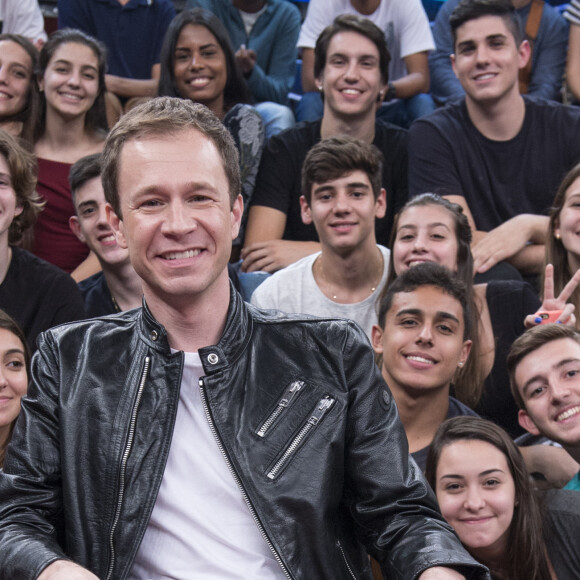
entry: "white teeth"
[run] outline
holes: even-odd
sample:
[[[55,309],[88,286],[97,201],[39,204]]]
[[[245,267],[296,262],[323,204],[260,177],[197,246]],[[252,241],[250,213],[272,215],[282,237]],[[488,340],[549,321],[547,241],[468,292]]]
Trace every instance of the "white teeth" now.
[[[348,94],[353,95],[357,95],[361,93],[361,91],[360,90],[352,89],[343,89],[342,92]]]
[[[78,95],[67,93],[61,93],[62,96],[69,99],[79,100],[82,98]]]
[[[419,260],[415,261],[409,262],[409,267],[412,267],[421,264],[425,263],[427,261],[422,260]]]
[[[204,85],[208,83],[209,82],[209,78],[207,77],[203,77],[199,78],[196,78],[191,80],[191,84],[194,85]]]
[[[114,235],[111,235],[101,238],[102,243],[103,242],[107,242],[115,240],[115,236]]]
[[[478,81],[479,80],[487,80],[493,78],[494,78],[495,75],[490,73],[482,75],[476,77]]]
[[[164,258],[169,260],[186,259],[191,258],[198,255],[202,250],[197,249],[195,250],[190,250],[182,252],[173,252],[163,255]]]
[[[556,421],[562,421],[568,418],[573,416],[578,413],[580,413],[580,406],[579,406],[568,409],[567,411],[566,411],[560,414],[556,417]]]
[[[416,361],[421,363],[433,365],[435,361],[418,356],[410,355],[405,357],[409,360],[411,360]]]

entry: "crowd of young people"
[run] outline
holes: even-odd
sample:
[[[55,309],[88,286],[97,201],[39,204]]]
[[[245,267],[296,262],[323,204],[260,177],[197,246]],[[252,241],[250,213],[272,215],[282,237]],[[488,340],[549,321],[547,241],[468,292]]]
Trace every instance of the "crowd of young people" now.
[[[508,0],[463,0],[456,2],[449,23],[453,46],[450,62],[463,92],[442,109],[420,117],[408,131],[381,121],[381,103],[398,91],[408,107],[422,89],[429,46],[403,59],[408,69],[393,83],[389,75],[389,37],[367,17],[373,2],[351,7],[322,28],[314,47],[308,47],[306,62],[321,99],[322,117],[270,137],[268,114],[256,105],[256,55],[232,45],[231,33],[210,10],[198,7],[184,10],[169,23],[157,58],[156,94],[202,104],[216,116],[235,141],[242,198],[234,202],[235,228],[229,275],[233,282],[257,272],[272,274],[250,297],[258,317],[266,309],[333,320],[350,319],[361,325],[374,347],[376,362],[395,404],[407,439],[402,448],[427,476],[442,514],[468,552],[498,580],[564,580],[580,578],[580,553],[573,539],[580,530],[580,315],[580,149],[574,136],[580,127],[580,109],[521,94],[520,74],[533,56],[514,7]],[[38,50],[26,37],[0,34],[0,472],[25,392],[38,334],[60,324],[139,308],[144,287],[129,258],[135,254],[119,207],[110,206],[101,153],[110,128],[105,94],[115,83],[107,77],[106,48],[80,29],[60,29]],[[238,6],[248,36],[271,2]],[[183,208],[183,216],[201,203],[213,204],[210,184],[197,185]],[[167,239],[178,239],[186,228],[185,218],[175,214]],[[172,251],[169,259],[180,262],[206,250]],[[145,212],[154,213],[165,200],[147,198]],[[314,2],[307,30],[312,27],[321,4]],[[420,88],[407,94],[408,82]],[[289,390],[284,406],[296,395]]]

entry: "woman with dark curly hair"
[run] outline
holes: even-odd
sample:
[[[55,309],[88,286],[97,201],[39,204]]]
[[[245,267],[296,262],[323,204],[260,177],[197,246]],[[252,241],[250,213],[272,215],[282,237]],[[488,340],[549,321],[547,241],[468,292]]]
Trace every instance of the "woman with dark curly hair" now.
[[[261,157],[265,134],[262,120],[257,111],[249,105],[250,95],[232,49],[226,29],[213,13],[201,8],[195,8],[181,13],[173,19],[166,34],[160,59],[159,95],[184,98],[206,105],[223,123],[232,135],[239,151],[242,182],[242,193],[245,209],[249,206]],[[234,242],[234,246],[241,246],[246,218],[244,216],[239,236]]]
[[[23,330],[31,350],[35,349],[36,337],[42,331],[61,323],[84,318],[84,306],[79,290],[71,277],[58,268],[17,247],[26,231],[33,226],[44,204],[36,192],[36,162],[33,154],[26,150],[17,139],[0,129],[0,307],[16,320]]]

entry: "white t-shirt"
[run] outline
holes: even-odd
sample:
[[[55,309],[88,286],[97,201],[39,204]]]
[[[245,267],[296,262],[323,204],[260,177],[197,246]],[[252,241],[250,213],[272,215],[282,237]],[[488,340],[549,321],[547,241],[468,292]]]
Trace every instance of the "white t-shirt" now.
[[[389,66],[389,79],[394,81],[408,74],[402,58],[416,53],[433,50],[435,46],[427,16],[420,0],[381,0],[380,4],[376,11],[369,15],[362,15],[354,8],[349,0],[310,0],[306,17],[302,26],[297,45],[299,47],[314,48],[318,37],[324,28],[332,23],[335,17],[341,14],[353,14],[366,17],[377,25],[384,32],[391,59]]]
[[[129,580],[239,580],[251,578],[257,580],[282,580],[286,577],[257,527],[211,431],[202,403],[198,379],[204,374],[199,355],[195,353],[186,353],[175,426],[167,463],[152,515],[129,576]]]
[[[0,21],[2,21],[2,32],[22,35],[34,41],[40,39],[46,42],[47,36],[44,30],[44,20],[37,0],[0,0]]]
[[[340,304],[333,301],[323,294],[316,282],[312,270],[314,263],[320,252],[308,256],[277,272],[263,282],[254,292],[251,299],[252,304],[261,308],[279,310],[286,313],[307,314],[322,317],[346,318],[356,321],[370,338],[373,325],[377,323],[376,302],[386,281],[388,270],[390,251],[381,245],[376,245],[382,251],[384,266],[381,281],[375,291],[364,300],[353,304]]]

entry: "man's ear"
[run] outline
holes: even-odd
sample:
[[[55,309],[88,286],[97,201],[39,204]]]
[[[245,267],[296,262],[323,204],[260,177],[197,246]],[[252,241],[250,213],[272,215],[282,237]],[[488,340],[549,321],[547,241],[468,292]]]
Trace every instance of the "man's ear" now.
[[[451,54],[450,57],[450,58],[452,69],[456,77],[457,77],[456,64],[456,59],[455,54]]]
[[[320,74],[322,75],[318,78],[315,78],[315,85],[318,91],[322,94],[323,92],[323,73]]]
[[[534,435],[540,435],[541,433],[526,411],[520,409],[518,412],[518,421],[521,427],[522,427],[529,432]]]
[[[384,331],[379,326],[375,324],[372,328],[371,335],[371,340],[373,348],[376,354],[383,354],[383,349],[382,340]]]
[[[528,62],[531,57],[531,47],[528,40],[523,40],[518,49],[518,54],[519,58],[518,69],[522,69],[526,66]]]
[[[116,239],[117,243],[121,248],[126,249],[128,248],[124,230],[124,224],[121,218],[116,214],[111,205],[107,202],[105,209],[108,223],[112,229]]]
[[[239,233],[244,208],[242,195],[240,193],[234,201],[231,211],[232,240],[235,240]]]
[[[71,230],[81,242],[86,243],[86,239],[81,229],[79,221],[77,215],[69,217],[69,226]]]
[[[301,197],[300,195],[301,217],[304,224],[308,225],[312,224],[312,219],[310,206],[303,195]]]
[[[375,217],[380,219],[384,217],[386,213],[387,208],[386,195],[386,190],[382,187],[379,194],[375,202]]]

